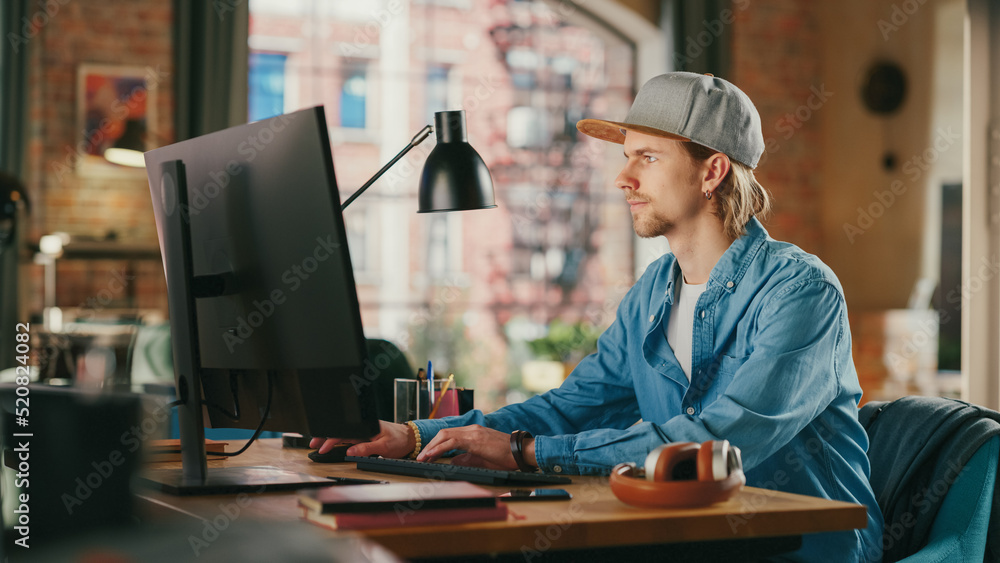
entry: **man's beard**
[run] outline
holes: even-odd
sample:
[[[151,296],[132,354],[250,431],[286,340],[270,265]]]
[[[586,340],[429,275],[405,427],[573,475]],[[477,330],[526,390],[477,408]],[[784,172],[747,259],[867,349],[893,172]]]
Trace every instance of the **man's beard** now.
[[[641,238],[653,238],[665,235],[673,226],[672,222],[664,219],[654,214],[650,213],[643,216],[633,216],[633,226],[636,234]]]

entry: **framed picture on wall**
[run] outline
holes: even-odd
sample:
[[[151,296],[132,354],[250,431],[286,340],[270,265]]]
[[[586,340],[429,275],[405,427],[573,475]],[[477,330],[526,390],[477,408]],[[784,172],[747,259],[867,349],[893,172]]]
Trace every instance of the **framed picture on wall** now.
[[[154,137],[157,83],[149,81],[151,75],[146,67],[93,64],[83,64],[79,67],[77,81],[77,137],[74,149],[77,159],[76,171],[80,176],[145,177],[144,169],[112,163],[105,157],[107,149],[120,148],[144,151],[154,148],[151,142]]]

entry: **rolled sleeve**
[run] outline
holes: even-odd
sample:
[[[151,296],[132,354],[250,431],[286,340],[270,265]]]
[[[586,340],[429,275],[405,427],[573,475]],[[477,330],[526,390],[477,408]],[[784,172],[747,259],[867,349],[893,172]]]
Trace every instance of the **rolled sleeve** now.
[[[657,424],[643,422],[626,429],[603,429],[591,430],[578,433],[554,436],[540,436],[535,438],[535,453],[538,466],[544,471],[580,474],[608,474],[614,465],[624,462],[642,463],[649,451],[656,446],[664,443],[665,439]],[[558,466],[560,471],[554,470]]]

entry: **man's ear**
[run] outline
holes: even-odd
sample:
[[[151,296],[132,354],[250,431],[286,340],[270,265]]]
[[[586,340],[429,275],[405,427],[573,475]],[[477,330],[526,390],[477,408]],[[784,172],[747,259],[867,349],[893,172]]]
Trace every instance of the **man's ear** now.
[[[729,173],[731,168],[731,163],[728,157],[719,151],[709,157],[704,163],[703,186],[701,191],[709,191],[714,192]]]

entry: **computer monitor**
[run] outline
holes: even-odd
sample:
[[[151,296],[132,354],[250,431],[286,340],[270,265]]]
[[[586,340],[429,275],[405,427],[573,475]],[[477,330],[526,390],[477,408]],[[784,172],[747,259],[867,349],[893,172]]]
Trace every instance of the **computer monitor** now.
[[[256,428],[267,411],[264,429],[348,438],[368,438],[379,432],[372,387],[363,375],[366,347],[323,107],[316,107],[220,131],[147,152],[145,160],[167,283],[174,365],[178,396],[183,470],[153,477],[167,491],[180,494],[221,493],[260,488],[291,488],[315,482],[315,478],[268,468],[206,469],[204,442],[204,409],[213,427]]]

